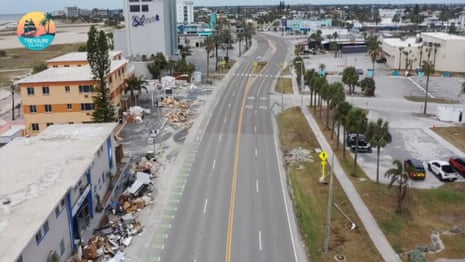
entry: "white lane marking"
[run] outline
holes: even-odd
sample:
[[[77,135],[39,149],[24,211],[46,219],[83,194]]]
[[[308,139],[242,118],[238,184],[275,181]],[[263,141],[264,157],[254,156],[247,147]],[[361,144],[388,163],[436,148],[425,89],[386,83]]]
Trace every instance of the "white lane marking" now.
[[[234,93],[233,91],[232,96],[235,96],[235,92]]]
[[[267,108],[267,106],[261,105],[260,104],[259,109],[261,109],[266,110]]]
[[[255,157],[259,156],[258,155],[258,148],[255,148]]]
[[[227,119],[225,116],[224,123],[226,123]]]
[[[262,251],[262,243],[261,232],[259,229],[258,233],[259,239],[259,250]]]
[[[257,114],[257,110],[255,110],[255,116]]]
[[[216,169],[215,168],[216,162],[216,158],[213,162],[212,166],[212,170]]]
[[[253,105],[245,105],[245,108],[248,109],[253,109]]]
[[[231,107],[231,103],[229,103],[228,107],[230,108]]]
[[[205,201],[203,209],[203,213],[205,214],[206,212],[208,201],[208,197]]]
[[[222,134],[220,134],[219,139],[220,142],[222,139]]]
[[[258,181],[257,179],[256,181],[256,192],[258,193],[259,192]]]
[[[257,130],[256,126],[254,126],[254,127],[254,131],[256,134]]]

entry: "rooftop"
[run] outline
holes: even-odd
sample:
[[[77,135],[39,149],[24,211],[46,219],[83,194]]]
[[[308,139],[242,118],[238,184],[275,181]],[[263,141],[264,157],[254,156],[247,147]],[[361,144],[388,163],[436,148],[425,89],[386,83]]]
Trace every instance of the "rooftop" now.
[[[422,33],[422,36],[427,36],[433,38],[437,38],[443,40],[460,40],[465,41],[465,37],[457,35],[440,32],[425,32],[427,33]]]
[[[87,61],[87,52],[71,52],[66,54],[47,60],[46,63],[55,62],[62,62],[81,61]],[[122,51],[115,51],[111,50],[109,53],[110,58],[112,58],[117,55],[122,55]]]
[[[404,40],[403,40],[399,38],[385,38],[383,39],[383,43],[385,43],[391,46],[398,47],[408,47],[410,44],[410,47],[421,46],[422,44],[423,43],[418,43],[416,42],[416,38],[412,37]]]
[[[27,77],[20,80],[15,83],[20,84],[29,83],[52,82],[61,82],[84,81],[89,81],[94,79],[89,65],[85,65],[80,67],[53,67]],[[120,60],[112,60],[110,72],[112,72],[123,65],[129,62],[127,61],[129,60],[124,59]]]
[[[74,187],[92,163],[95,154],[104,143],[106,138],[111,135],[117,124],[113,123],[96,124],[52,125],[35,137],[26,138],[22,137],[15,139],[0,149],[0,199],[2,203],[7,199],[11,201],[11,211],[8,216],[0,210],[0,254],[2,254],[2,261],[14,261],[33,237],[59,202],[65,195],[69,189]]]

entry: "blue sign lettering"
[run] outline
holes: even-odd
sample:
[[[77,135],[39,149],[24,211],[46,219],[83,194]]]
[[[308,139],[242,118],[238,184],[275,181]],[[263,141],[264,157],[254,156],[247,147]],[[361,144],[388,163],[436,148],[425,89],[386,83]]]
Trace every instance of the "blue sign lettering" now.
[[[138,15],[133,15],[132,18],[132,26],[135,27],[144,26],[144,24],[149,23],[153,23],[159,21],[160,21],[160,16],[157,14],[149,17],[145,17],[145,15],[137,16]]]

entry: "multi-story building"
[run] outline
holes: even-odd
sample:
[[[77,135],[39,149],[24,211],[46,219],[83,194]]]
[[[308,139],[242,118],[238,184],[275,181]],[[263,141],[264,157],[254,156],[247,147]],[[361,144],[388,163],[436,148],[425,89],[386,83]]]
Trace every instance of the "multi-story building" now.
[[[176,5],[177,12],[177,23],[180,24],[190,24],[194,23],[194,9],[193,5],[194,5],[192,1],[178,1]]]
[[[17,81],[22,99],[22,103],[26,128],[25,132],[31,135],[35,135],[42,131],[48,126],[55,124],[74,123],[86,123],[93,122],[92,113],[95,108],[93,100],[98,82],[91,73],[91,69],[87,62],[85,52],[77,52],[61,56],[47,61],[49,68],[43,71],[25,78]],[[110,71],[107,76],[106,81],[111,100],[110,102],[114,109],[117,116],[121,107],[127,106],[121,103],[121,97],[125,87],[125,79],[133,72],[128,66],[128,61],[121,58],[121,52],[112,52],[112,56]]]
[[[168,0],[123,0],[123,12],[125,24],[124,29],[114,31],[114,41],[116,50],[122,50],[125,57],[129,57],[132,60],[136,60],[136,57],[148,57],[159,52],[163,53],[167,57],[176,56],[178,53],[176,19],[176,1]]]
[[[65,15],[67,18],[74,17],[78,17],[79,15],[79,8],[77,7],[65,7],[64,9]]]
[[[86,243],[103,217],[102,209],[107,203],[113,192],[110,183],[117,180],[117,164],[114,135],[116,123],[101,123],[103,124],[57,125],[49,128],[36,137],[18,137],[0,149],[0,199],[3,211],[0,217],[0,247],[1,261],[22,262],[48,261],[51,254],[55,253],[64,262],[76,249],[77,238]]]

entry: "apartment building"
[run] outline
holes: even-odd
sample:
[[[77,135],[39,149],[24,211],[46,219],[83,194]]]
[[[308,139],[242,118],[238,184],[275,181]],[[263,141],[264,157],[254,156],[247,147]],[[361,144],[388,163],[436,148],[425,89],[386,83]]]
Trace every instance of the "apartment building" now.
[[[93,121],[92,117],[92,113],[95,108],[93,101],[95,90],[98,85],[98,81],[94,79],[90,67],[87,62],[85,52],[74,52],[47,61],[49,68],[43,71],[25,78],[17,81],[22,99],[22,103],[26,128],[25,133],[31,135],[35,135],[39,133],[49,126],[54,124],[77,123],[88,123]],[[111,68],[106,80],[110,95],[112,105],[117,116],[122,106],[126,106],[121,104],[121,98],[124,93],[125,83],[124,81],[134,70],[129,68],[127,60],[123,59],[121,52],[111,52]]]
[[[194,23],[194,3],[191,1],[177,1],[176,7],[177,9],[176,16],[177,14],[177,21],[175,21],[179,24],[190,24]]]
[[[52,254],[56,254],[64,262],[76,249],[77,238],[87,243],[103,215],[102,208],[107,204],[105,198],[112,189],[110,183],[116,180],[117,168],[114,134],[117,123],[102,123],[100,124],[54,125],[35,137],[18,137],[0,149],[0,199],[3,209],[0,219],[0,247],[1,261],[20,262],[28,262],[47,261]]]

